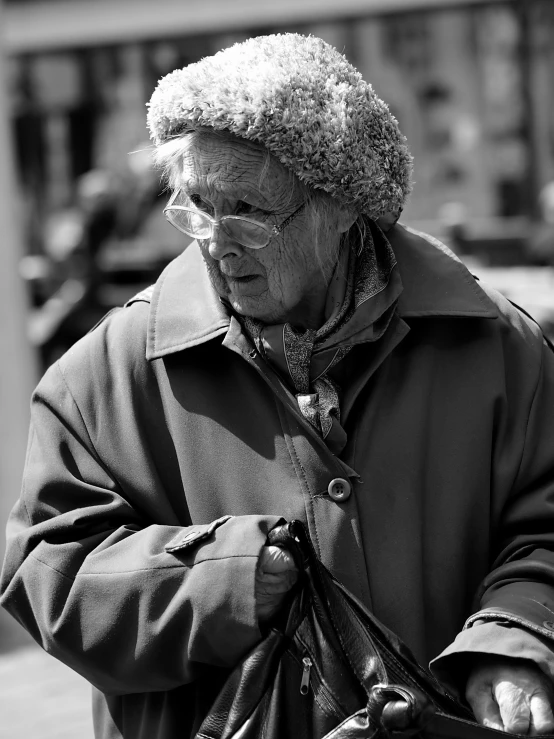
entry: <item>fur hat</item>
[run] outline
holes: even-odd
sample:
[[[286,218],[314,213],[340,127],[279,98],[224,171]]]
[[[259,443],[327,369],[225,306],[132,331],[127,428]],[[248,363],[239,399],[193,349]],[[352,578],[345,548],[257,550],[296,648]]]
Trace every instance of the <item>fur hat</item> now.
[[[277,34],[249,39],[169,74],[161,79],[148,105],[148,125],[153,142],[158,145],[190,128],[203,127],[229,131],[239,137],[260,143],[305,183],[328,192],[344,205],[352,206],[374,219],[388,214],[400,212],[411,189],[412,160],[405,140],[387,106],[342,54],[319,38],[294,34]]]

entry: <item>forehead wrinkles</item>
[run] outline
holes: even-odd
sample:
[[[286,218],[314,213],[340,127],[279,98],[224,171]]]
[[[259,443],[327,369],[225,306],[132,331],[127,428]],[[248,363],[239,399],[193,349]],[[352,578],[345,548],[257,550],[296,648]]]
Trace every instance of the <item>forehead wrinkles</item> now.
[[[183,153],[182,166],[182,186],[189,190],[197,188],[201,188],[229,194],[231,189],[237,199],[241,199],[242,195],[258,195],[272,205],[284,204],[284,200],[290,202],[297,191],[297,177],[282,165],[263,148],[249,142],[231,138],[223,138],[213,135],[205,134],[191,139]]]

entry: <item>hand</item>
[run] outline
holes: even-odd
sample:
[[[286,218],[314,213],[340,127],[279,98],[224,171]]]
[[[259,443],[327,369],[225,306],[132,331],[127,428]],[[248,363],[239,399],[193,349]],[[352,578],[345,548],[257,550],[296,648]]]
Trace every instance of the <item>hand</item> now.
[[[269,620],[279,609],[287,593],[295,583],[298,576],[298,572],[291,554],[282,548],[274,546],[264,546],[260,556],[256,573],[255,593],[256,603],[256,612],[260,623]]]
[[[470,671],[466,687],[466,698],[472,709],[478,722],[488,727],[511,733],[535,735],[554,732],[554,718],[552,708],[554,688],[550,680],[533,662],[521,659],[479,655],[477,663]]]

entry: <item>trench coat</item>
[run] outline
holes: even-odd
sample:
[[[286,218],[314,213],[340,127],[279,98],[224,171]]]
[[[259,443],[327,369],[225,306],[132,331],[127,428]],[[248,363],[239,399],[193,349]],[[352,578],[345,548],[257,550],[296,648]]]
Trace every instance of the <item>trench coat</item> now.
[[[169,265],[153,288],[110,314],[46,373],[35,392],[23,491],[9,521],[7,554],[2,576],[2,603],[49,652],[93,683],[95,732],[99,739],[182,739],[192,735],[221,678],[262,638],[255,615],[254,585],[257,560],[269,530],[283,518],[304,520],[322,562],[426,663],[434,657],[433,671],[454,689],[467,653],[484,652],[533,659],[549,676],[554,677],[554,358],[536,325],[495,292],[479,284],[460,261],[436,240],[398,225],[387,234],[398,261],[403,290],[386,334],[370,343],[362,328],[346,361],[340,414],[349,440],[339,459],[302,416],[288,387],[258,353],[212,289],[195,244]]]

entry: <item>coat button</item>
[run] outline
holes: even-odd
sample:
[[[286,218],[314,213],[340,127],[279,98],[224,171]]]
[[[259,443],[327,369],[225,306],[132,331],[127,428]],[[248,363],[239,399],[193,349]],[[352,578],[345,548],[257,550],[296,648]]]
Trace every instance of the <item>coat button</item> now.
[[[331,481],[328,486],[328,494],[335,502],[345,502],[350,496],[352,491],[351,484],[346,480],[342,478],[336,478]]]

